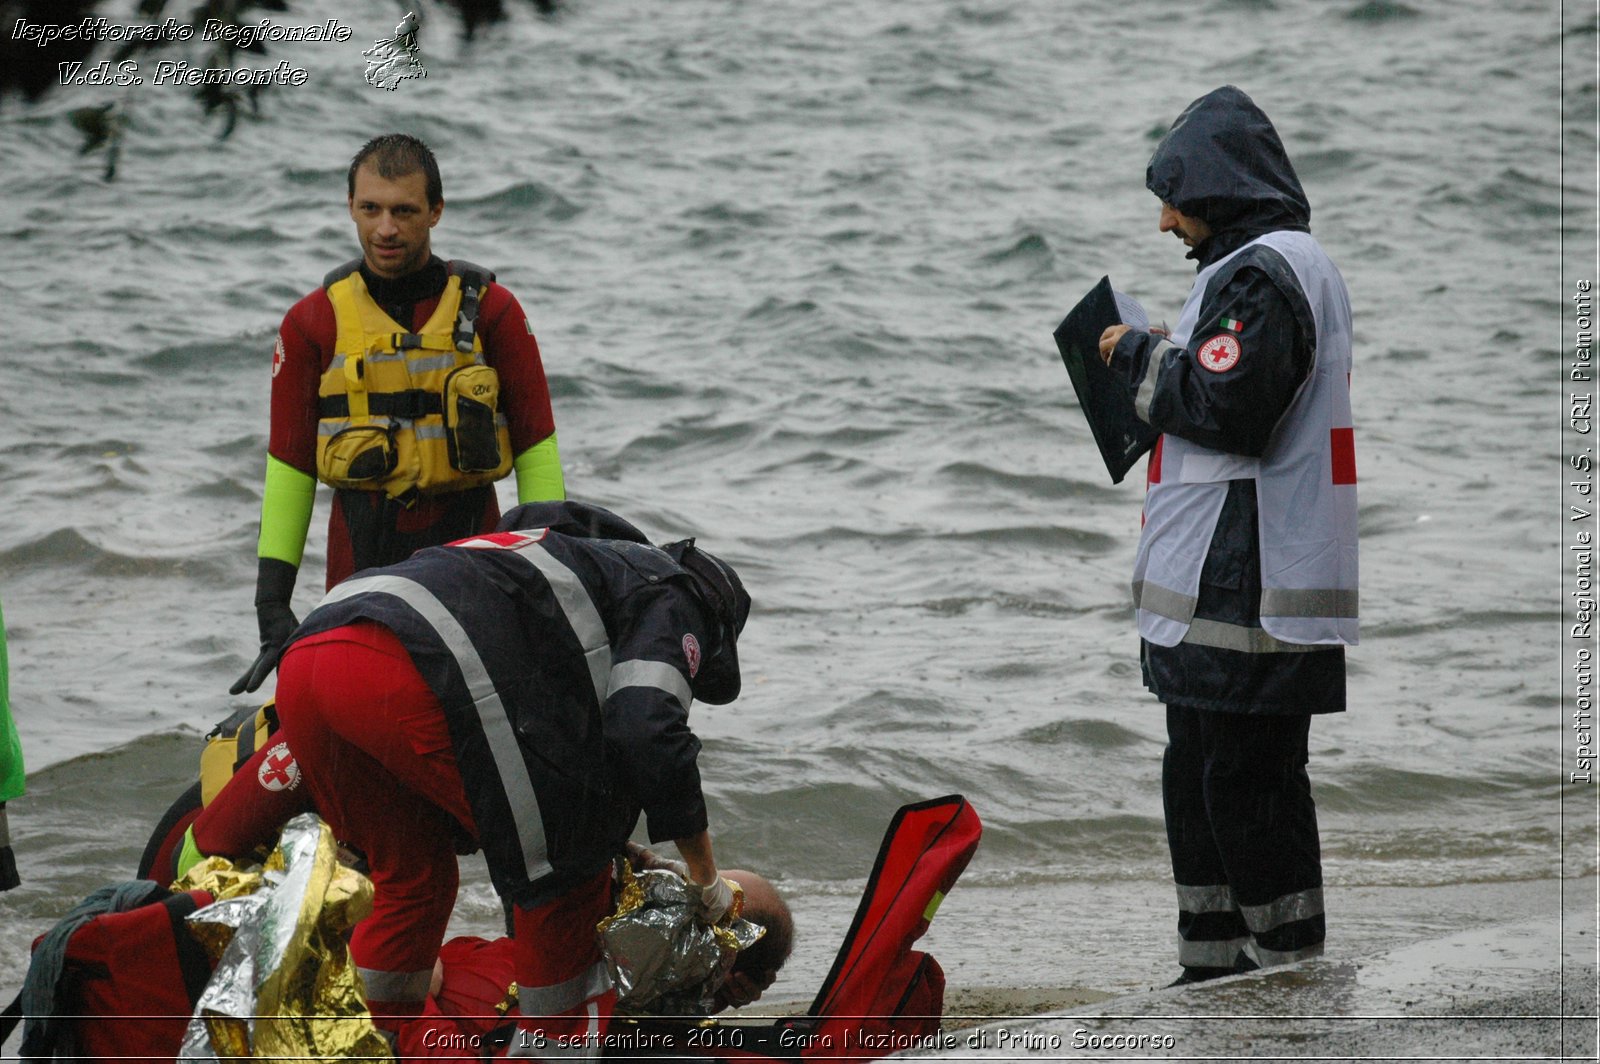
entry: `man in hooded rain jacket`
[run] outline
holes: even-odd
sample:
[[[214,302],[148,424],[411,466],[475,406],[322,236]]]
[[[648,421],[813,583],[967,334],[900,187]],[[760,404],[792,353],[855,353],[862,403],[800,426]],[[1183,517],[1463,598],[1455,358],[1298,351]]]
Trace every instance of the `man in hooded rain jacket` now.
[[[1140,417],[1162,433],[1153,452],[1133,582],[1144,683],[1167,707],[1168,746],[1163,761],[1164,810],[1178,899],[1180,983],[1304,959],[1321,953],[1325,930],[1318,832],[1307,770],[1310,717],[1345,709],[1344,647],[1357,642],[1357,560],[1354,446],[1349,393],[1351,334],[1348,294],[1337,269],[1309,232],[1310,206],[1271,120],[1241,90],[1227,85],[1196,100],[1177,119],[1149,161],[1146,186],[1161,200],[1159,228],[1184,241],[1200,272],[1171,334],[1113,325],[1100,339],[1100,356],[1127,382]]]

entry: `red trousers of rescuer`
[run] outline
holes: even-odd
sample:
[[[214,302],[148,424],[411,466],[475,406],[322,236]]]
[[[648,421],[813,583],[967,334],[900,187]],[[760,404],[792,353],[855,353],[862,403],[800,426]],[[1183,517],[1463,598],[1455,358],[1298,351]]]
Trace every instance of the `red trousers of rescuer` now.
[[[401,1055],[460,1055],[448,1034],[450,1023],[426,998],[458,888],[456,841],[461,831],[476,840],[475,825],[460,778],[442,708],[392,631],[365,620],[299,640],[280,661],[276,698],[281,731],[242,767],[194,823],[195,843],[204,854],[242,854],[275,838],[285,820],[308,808],[322,816],[338,839],[366,855],[375,889],[374,912],[355,928],[349,948],[362,975],[375,1022],[399,1036]],[[593,973],[603,962],[594,928],[612,909],[610,869],[548,904],[514,911],[515,973],[523,1006],[522,1028],[544,1033],[545,1043],[589,1044],[596,1057],[616,995],[612,989],[595,992]],[[511,1055],[539,1057],[536,1038],[512,1039]],[[549,1016],[534,1017],[533,1002],[547,1004]]]

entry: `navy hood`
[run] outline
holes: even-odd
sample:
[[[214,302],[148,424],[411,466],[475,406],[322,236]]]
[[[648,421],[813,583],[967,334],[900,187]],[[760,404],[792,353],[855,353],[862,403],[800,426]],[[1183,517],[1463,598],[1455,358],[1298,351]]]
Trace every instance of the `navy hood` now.
[[[602,507],[571,500],[560,500],[520,504],[503,515],[497,526],[498,531],[522,531],[545,528],[560,534],[578,538],[616,540],[648,544],[646,536],[628,521]]]
[[[1234,248],[1262,233],[1284,229],[1309,230],[1310,206],[1279,136],[1267,115],[1240,89],[1225,85],[1192,102],[1180,115],[1158,145],[1147,168],[1146,188],[1182,213],[1206,221],[1214,237],[1195,250],[1203,261],[1212,257],[1206,244],[1227,244]]]

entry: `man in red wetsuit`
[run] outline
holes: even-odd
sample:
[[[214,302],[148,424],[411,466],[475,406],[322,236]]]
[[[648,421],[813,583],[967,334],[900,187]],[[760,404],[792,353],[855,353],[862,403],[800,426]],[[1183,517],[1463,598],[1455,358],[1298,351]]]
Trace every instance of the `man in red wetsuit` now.
[[[493,482],[515,469],[519,502],[560,500],[564,489],[546,380],[533,331],[515,297],[482,268],[433,256],[429,236],[444,207],[438,163],[426,145],[412,136],[392,134],[370,140],[352,160],[348,177],[349,206],[363,258],[338,268],[287,313],[272,360],[271,426],[258,548],[257,608],[261,654],[231,688],[233,694],[256,690],[271,671],[297,621],[289,604],[308,531],[316,480],[335,487],[328,537],[326,586],[330,588],[354,572],[403,560],[416,550],[493,529],[500,515]]]

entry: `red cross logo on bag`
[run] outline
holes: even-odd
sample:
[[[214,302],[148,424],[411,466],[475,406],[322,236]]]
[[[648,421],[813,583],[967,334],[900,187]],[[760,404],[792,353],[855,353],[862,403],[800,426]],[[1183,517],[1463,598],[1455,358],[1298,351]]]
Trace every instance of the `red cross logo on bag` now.
[[[300,772],[296,760],[286,743],[280,742],[269,751],[261,763],[258,772],[258,781],[264,789],[275,792],[295,788],[300,780]]]

